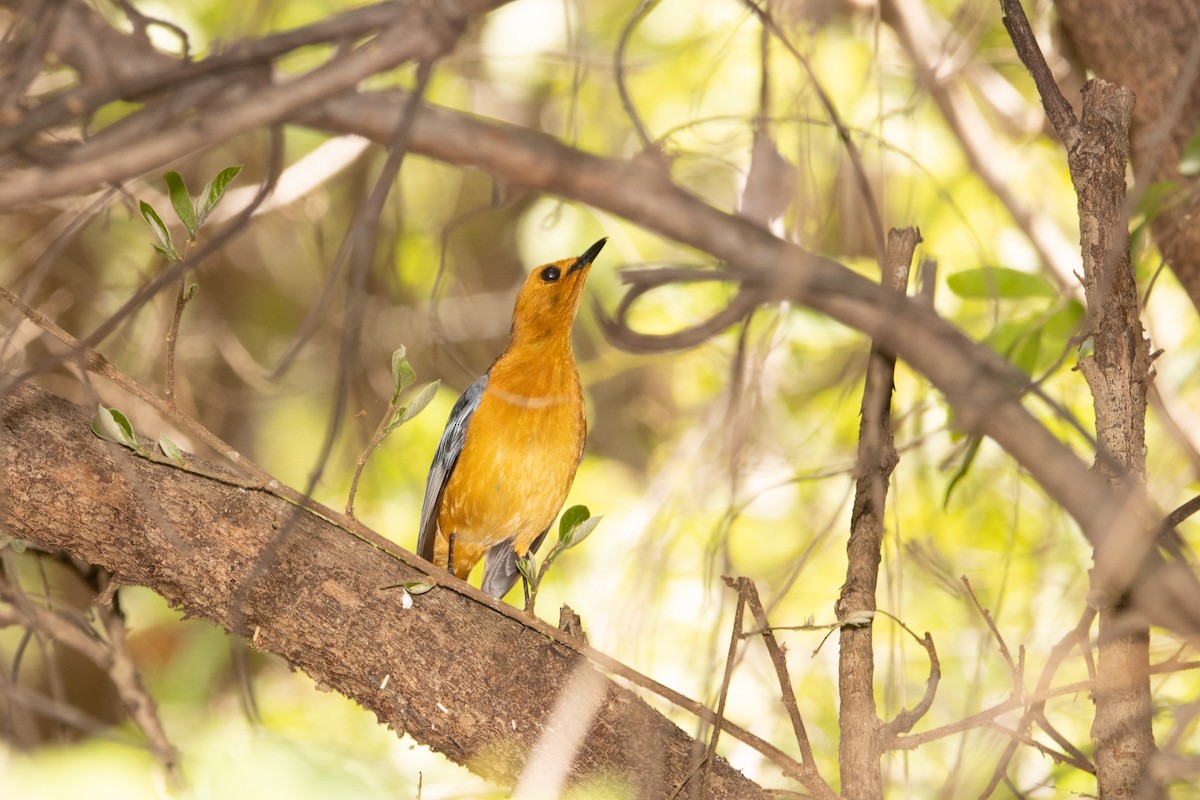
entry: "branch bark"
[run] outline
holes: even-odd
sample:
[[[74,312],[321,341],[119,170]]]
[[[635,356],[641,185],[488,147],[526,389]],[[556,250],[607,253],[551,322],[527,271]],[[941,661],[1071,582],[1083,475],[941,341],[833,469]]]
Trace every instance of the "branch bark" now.
[[[1066,146],[1070,172],[1077,195],[1091,349],[1078,364],[1092,392],[1096,423],[1097,455],[1094,469],[1113,489],[1135,495],[1145,493],[1145,416],[1152,360],[1139,316],[1138,291],[1130,257],[1125,180],[1134,97],[1130,90],[1101,80],[1088,81],[1082,93],[1082,116],[1078,121],[1056,84],[1035,41],[1018,0],[1000,0],[1006,15],[1004,21],[1022,60],[1031,71],[1051,123]],[[1147,517],[1133,518],[1124,532],[1098,547],[1090,597],[1099,610],[1099,654],[1092,735],[1096,742],[1095,765],[1100,799],[1160,797],[1162,790],[1150,776],[1150,763],[1155,753],[1150,686],[1150,630],[1143,620],[1130,619],[1122,577],[1112,572],[1157,546]]]
[[[1180,175],[1178,166],[1183,148],[1200,125],[1200,39],[1195,35],[1200,25],[1200,0],[1055,0],[1056,9],[1075,51],[1097,76],[1127,86],[1138,98],[1133,113],[1133,166],[1140,191],[1155,181],[1170,183],[1178,188],[1175,198],[1151,218],[1153,234],[1164,256],[1195,306],[1200,310],[1200,228],[1193,222],[1200,213],[1200,177]]]
[[[847,551],[847,576],[835,608],[839,622],[855,614],[873,614],[876,609],[876,593],[884,529],[883,520],[888,483],[898,460],[890,423],[895,364],[895,357],[873,345],[869,357],[861,407],[856,486]],[[871,800],[884,797],[880,761],[882,753],[881,723],[875,706],[873,624],[869,619],[863,623],[845,625],[840,629],[839,680],[840,714],[839,761],[843,792],[849,800]],[[883,284],[892,291],[904,294],[914,250],[921,239],[915,227],[889,231]]]
[[[87,412],[27,384],[0,398],[0,524],[40,549],[68,552],[111,571],[120,583],[146,585],[189,614],[227,628],[240,620],[252,646],[278,654],[290,664],[360,703],[398,733],[405,733],[499,784],[513,786],[527,755],[542,736],[552,708],[585,658],[541,629],[519,623],[477,592],[436,587],[404,608],[402,591],[380,588],[427,577],[395,555],[399,549],[351,535],[319,517],[264,492],[248,490],[143,458],[91,436]],[[571,782],[598,775],[621,781],[635,797],[666,798],[687,777],[694,740],[630,692],[605,678],[605,698],[568,773]],[[709,778],[710,798],[767,798],[766,793],[718,757]],[[246,592],[241,586],[271,545],[275,563]],[[289,526],[281,542],[272,543],[278,529]]]

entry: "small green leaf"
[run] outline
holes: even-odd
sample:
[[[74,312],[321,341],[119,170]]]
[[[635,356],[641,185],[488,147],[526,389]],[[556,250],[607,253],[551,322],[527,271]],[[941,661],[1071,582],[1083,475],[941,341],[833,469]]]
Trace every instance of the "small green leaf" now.
[[[400,410],[397,417],[397,425],[405,423],[413,418],[427,407],[434,397],[440,385],[440,379],[424,386],[414,399]]]
[[[163,454],[172,462],[181,467],[186,467],[186,461],[181,450],[178,447],[170,438],[164,434],[159,436],[158,445]]]
[[[403,588],[410,594],[414,596],[418,596],[429,592],[434,586],[434,584],[417,581],[402,583]]]
[[[517,559],[516,565],[520,573],[531,587],[536,584],[536,565],[531,554],[527,554]]]
[[[185,304],[190,302],[197,295],[199,288],[198,283],[192,283],[187,285],[183,296],[183,301]]]
[[[393,403],[400,393],[416,381],[416,374],[407,359],[405,346],[401,345],[392,355],[391,362],[391,368],[393,380]]]
[[[1196,132],[1188,141],[1183,149],[1177,165],[1177,171],[1181,176],[1190,177],[1200,174],[1200,132]]]
[[[950,289],[959,296],[965,298],[989,298],[998,297],[1008,299],[1035,297],[1058,297],[1058,291],[1049,281],[1038,275],[1004,267],[983,267],[959,272],[948,277],[947,282]]]
[[[25,552],[27,547],[27,541],[22,539],[12,539],[8,544],[16,554],[20,554]]]
[[[223,198],[225,192],[229,185],[243,168],[239,165],[225,168],[219,172],[217,176],[205,186],[200,198],[196,224],[199,228]]]
[[[158,241],[155,249],[168,258],[177,261],[181,259],[173,243],[168,229],[152,206],[145,201],[140,201],[139,206],[141,213]]]
[[[1094,355],[1094,342],[1092,336],[1087,336],[1080,344],[1078,351],[1080,359],[1088,358]]]
[[[558,536],[559,541],[565,541],[568,536],[574,528],[589,519],[590,515],[590,511],[586,505],[575,505],[564,511],[560,519],[559,531]]]
[[[197,227],[197,223],[195,211],[185,183],[181,175],[174,171],[169,171],[164,176],[168,191],[169,198],[177,215],[187,230],[191,238],[195,238]]]
[[[589,536],[603,518],[603,515],[598,515],[587,519],[574,526],[565,536],[561,536],[560,541],[563,549],[571,548],[579,544]]]
[[[978,453],[983,438],[978,435],[971,435],[962,463],[951,478],[947,486],[943,501],[943,506],[948,508],[952,493],[958,483],[966,476]]]
[[[141,446],[133,432],[131,424],[126,416],[118,410],[104,407],[100,405],[92,421],[92,430],[98,437],[141,451]]]

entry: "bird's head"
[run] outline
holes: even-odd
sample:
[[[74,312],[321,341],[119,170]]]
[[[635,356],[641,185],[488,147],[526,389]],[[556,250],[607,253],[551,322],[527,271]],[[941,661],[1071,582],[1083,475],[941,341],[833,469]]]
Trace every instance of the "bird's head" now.
[[[577,257],[559,260],[537,268],[528,277],[516,298],[511,338],[513,342],[534,342],[556,336],[568,335],[579,305],[590,266],[606,242],[607,238],[602,238]]]

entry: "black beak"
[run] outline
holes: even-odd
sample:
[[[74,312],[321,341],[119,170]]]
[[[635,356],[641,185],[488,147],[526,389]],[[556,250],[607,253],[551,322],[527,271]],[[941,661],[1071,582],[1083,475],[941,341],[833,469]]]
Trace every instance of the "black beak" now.
[[[592,263],[604,246],[607,241],[607,236],[597,241],[582,254],[568,270],[568,275]]]

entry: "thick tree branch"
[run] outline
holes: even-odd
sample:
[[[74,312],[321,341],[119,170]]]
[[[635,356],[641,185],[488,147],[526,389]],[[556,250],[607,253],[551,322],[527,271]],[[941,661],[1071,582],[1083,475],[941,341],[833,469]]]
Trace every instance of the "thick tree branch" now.
[[[470,589],[435,588],[404,608],[403,592],[380,587],[428,578],[377,543],[360,538],[267,493],[244,489],[142,458],[91,436],[88,413],[27,384],[0,399],[0,521],[12,534],[48,551],[66,551],[108,569],[123,583],[148,586],[190,615],[224,626],[243,619],[249,641],[361,703],[397,732],[404,732],[500,784],[512,785],[561,692],[584,657],[536,628],[521,624]],[[694,741],[629,691],[607,680],[606,697],[570,770],[571,781],[602,773],[625,780],[638,797],[667,797],[687,775]],[[717,758],[710,777],[711,798],[766,798],[764,791]],[[240,586],[282,524],[291,526],[276,555],[275,566],[250,587],[243,607],[232,607]],[[146,497],[153,497],[157,509],[146,509]]]

